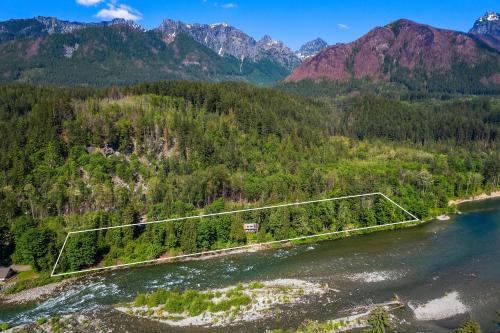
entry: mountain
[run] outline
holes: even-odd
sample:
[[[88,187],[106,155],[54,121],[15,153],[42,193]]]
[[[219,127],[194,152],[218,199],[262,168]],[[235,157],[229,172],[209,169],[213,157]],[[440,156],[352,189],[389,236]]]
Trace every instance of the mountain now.
[[[13,19],[6,21],[0,23],[0,43],[20,38],[35,38],[47,36],[56,33],[71,33],[84,28],[100,26],[127,25],[139,29],[143,29],[133,21],[121,19],[115,19],[111,21],[96,23],[85,23],[60,20],[54,17],[48,17],[38,16],[30,19]]]
[[[493,12],[488,12],[477,20],[476,20],[473,27],[469,32],[471,34],[475,36],[490,46],[500,51],[500,14]]]
[[[498,25],[498,14],[488,13],[477,21],[470,34],[440,29],[406,20],[400,20],[382,27],[378,27],[354,42],[327,47],[327,43],[318,38],[305,44],[295,53],[283,43],[267,35],[258,41],[240,30],[225,23],[205,24],[187,24],[180,21],[166,20],[156,29],[146,30],[134,22],[120,19],[107,22],[87,23],[65,21],[52,17],[37,17],[30,19],[14,19],[0,23],[0,83],[23,82],[38,84],[70,85],[79,84],[101,86],[115,84],[122,85],[155,80],[241,81],[262,85],[269,85],[286,78],[286,82],[307,79],[325,79],[341,82],[364,79],[376,82],[398,82],[412,89],[466,92],[496,92],[500,84],[499,53],[494,50]]]
[[[181,32],[191,37],[196,41],[208,47],[219,54],[220,56],[229,55],[241,60],[248,59],[254,62],[266,60],[277,63],[288,70],[291,70],[300,64],[300,59],[295,55],[293,51],[282,42],[273,39],[267,35],[258,41],[240,30],[225,23],[205,24],[189,24],[179,21],[167,19],[155,30],[159,31],[167,42],[171,40]]]
[[[500,54],[481,43],[471,36],[464,33],[436,28],[402,19],[385,26],[375,28],[359,39],[349,44],[338,44],[325,49],[315,56],[303,62],[286,80],[287,82],[308,79],[316,80],[321,79],[344,82],[354,79],[367,79],[377,82],[399,82],[412,89],[442,91],[470,92],[483,89],[497,91],[500,84]]]
[[[83,23],[63,21],[53,18],[37,17],[32,19],[20,20],[11,20],[0,23],[0,83],[23,82],[38,84],[72,85],[81,84],[100,86],[116,84],[120,85],[148,81],[172,79],[211,81],[242,81],[262,85],[268,85],[280,80],[290,73],[289,69],[278,63],[270,56],[283,54],[283,49],[278,43],[270,42],[271,46],[266,49],[265,42],[259,43],[262,57],[246,58],[237,58],[229,54],[220,55],[181,31],[167,39],[160,29],[146,30],[131,21],[119,20],[97,23]]]
[[[328,47],[328,43],[322,39],[321,38],[317,38],[315,39],[310,41],[301,46],[299,50],[295,52],[296,55],[299,59],[304,60],[311,57],[315,55],[324,49]]]

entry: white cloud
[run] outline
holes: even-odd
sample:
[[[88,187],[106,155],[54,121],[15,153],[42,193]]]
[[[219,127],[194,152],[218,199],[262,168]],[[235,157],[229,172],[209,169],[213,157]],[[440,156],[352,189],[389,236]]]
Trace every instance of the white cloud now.
[[[100,3],[104,0],[76,0],[77,3],[84,6],[92,6]]]
[[[110,19],[121,18],[127,20],[139,21],[142,17],[142,14],[138,11],[131,7],[123,4],[116,5],[112,3],[108,3],[108,8],[100,10],[96,15],[98,17],[104,19]]]
[[[236,8],[237,6],[237,4],[233,3],[225,3],[227,4],[222,4],[221,7],[227,9]]]
[[[345,24],[339,23],[336,25],[342,29],[349,29],[349,26]]]

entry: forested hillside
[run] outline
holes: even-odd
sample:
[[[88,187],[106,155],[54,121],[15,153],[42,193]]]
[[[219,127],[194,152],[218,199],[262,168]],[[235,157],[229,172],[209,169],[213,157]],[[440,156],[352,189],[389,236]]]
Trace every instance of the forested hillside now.
[[[268,85],[282,79],[288,74],[289,70],[278,64],[273,59],[263,58],[258,61],[241,60],[231,56],[220,57],[217,53],[183,34],[178,35],[167,44],[158,31],[145,31],[139,28],[125,24],[110,25],[92,26],[67,33],[57,33],[35,37],[17,38],[0,43],[0,83],[24,83],[72,86],[76,85],[89,86],[100,86],[134,84],[140,82],[172,79],[179,80],[221,81],[230,80],[248,82],[256,84]]]
[[[233,83],[216,84],[179,82],[162,82],[119,89],[94,90],[45,88],[28,86],[0,86],[0,129],[3,135],[0,145],[0,208],[1,262],[29,263],[39,272],[50,270],[67,231],[94,227],[135,223],[145,220],[188,215],[202,210],[211,212],[257,205],[369,192],[384,192],[423,219],[446,207],[450,198],[494,189],[498,186],[500,171],[499,137],[500,121],[500,105],[497,98],[462,98],[445,101],[432,100],[410,102],[364,94],[343,98],[332,104],[311,101],[282,92]],[[247,236],[241,233],[219,234],[196,225],[185,228],[181,225],[160,233],[121,235],[117,239],[90,240],[91,248],[75,244],[83,252],[67,266],[73,268],[97,264],[103,257],[122,260],[144,253],[218,248],[223,244],[242,244]],[[293,235],[294,214],[289,214],[288,224],[263,226],[263,238],[274,239]],[[339,217],[350,211],[352,226],[370,222],[361,218],[359,207],[334,208],[333,215]],[[326,227],[337,230],[347,227],[342,223],[335,223]],[[230,225],[229,231],[240,230]]]

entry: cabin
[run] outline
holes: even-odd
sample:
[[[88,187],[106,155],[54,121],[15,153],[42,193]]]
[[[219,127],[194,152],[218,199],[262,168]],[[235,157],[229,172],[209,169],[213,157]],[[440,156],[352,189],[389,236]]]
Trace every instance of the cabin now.
[[[0,267],[0,282],[6,282],[8,279],[14,275],[14,271],[9,267]]]
[[[244,227],[245,233],[257,233],[259,229],[259,223],[247,223],[243,225],[245,226]]]

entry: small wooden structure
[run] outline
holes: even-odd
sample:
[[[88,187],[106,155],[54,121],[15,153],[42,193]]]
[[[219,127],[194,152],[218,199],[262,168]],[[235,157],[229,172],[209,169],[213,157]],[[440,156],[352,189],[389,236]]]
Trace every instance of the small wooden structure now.
[[[245,233],[257,233],[259,229],[259,223],[245,223],[244,226]]]
[[[8,279],[14,275],[14,271],[9,267],[0,267],[0,282],[4,282],[8,280]]]

